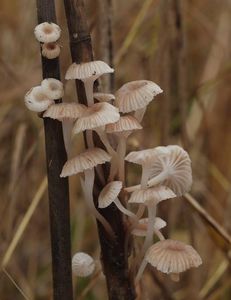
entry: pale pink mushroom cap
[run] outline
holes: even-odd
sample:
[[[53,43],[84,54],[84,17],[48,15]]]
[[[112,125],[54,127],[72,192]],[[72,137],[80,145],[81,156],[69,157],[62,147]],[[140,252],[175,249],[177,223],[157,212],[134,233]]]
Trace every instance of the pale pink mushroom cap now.
[[[142,126],[140,124],[137,120],[137,119],[132,116],[128,115],[124,116],[122,116],[117,122],[108,124],[106,127],[106,132],[109,133],[119,133],[127,131],[129,132],[133,130],[143,129],[142,128]]]
[[[66,162],[64,166],[60,175],[60,177],[65,177],[69,176],[83,172],[88,169],[91,169],[100,164],[105,164],[103,163],[108,162],[111,160],[111,156],[106,152],[102,149],[98,148],[90,148],[71,159]]]
[[[120,181],[112,181],[106,185],[100,193],[98,200],[98,207],[101,208],[105,208],[115,201],[114,200],[118,197],[118,196],[122,188],[122,182]]]
[[[163,92],[161,88],[158,85],[151,81],[145,80],[137,80],[139,81],[135,81],[129,82],[123,85],[116,93],[115,105],[118,107],[120,112],[126,113],[140,109],[145,107],[152,101],[155,96]]]
[[[95,264],[94,260],[91,256],[86,253],[82,252],[78,252],[73,256],[72,261],[72,271],[74,275],[81,277],[85,277],[89,276],[94,272],[95,268]]]
[[[24,99],[25,104],[28,109],[35,112],[42,112],[46,110],[50,105],[54,103],[55,102],[46,95],[41,87],[42,86],[37,86],[35,87],[34,87],[27,92]]]
[[[48,43],[55,42],[59,39],[61,34],[61,30],[59,26],[57,24],[53,23],[44,22],[36,26],[34,32],[36,38],[39,42],[44,43]]]
[[[73,63],[68,69],[65,76],[65,79],[69,80],[74,79],[83,80],[81,81],[89,80],[91,77],[93,81],[94,80],[95,80],[102,75],[108,73],[113,73],[115,69],[110,68],[105,62],[101,61],[90,61],[92,62],[88,62],[79,64]]]
[[[108,93],[95,93],[94,92],[93,97],[100,102],[107,102],[111,100],[114,100],[115,98],[116,97],[112,94]]]
[[[176,197],[176,194],[169,188],[165,186],[161,185],[162,186],[156,186],[146,189],[141,189],[133,192],[128,202],[131,203],[135,203],[148,205],[149,202],[153,202],[153,203],[157,204],[162,201],[165,200]]]
[[[147,232],[148,222],[148,218],[144,218],[139,220],[139,223],[135,229],[133,229],[131,233],[136,236],[138,236],[142,237],[146,236]],[[167,223],[162,219],[156,216],[154,226],[154,230],[159,230],[165,227],[166,227]]]
[[[47,109],[43,115],[43,117],[49,117],[53,119],[56,119],[60,121],[67,120],[75,120],[83,115],[84,110],[87,108],[85,105],[72,102],[74,103],[65,103],[53,104]]]
[[[54,99],[59,99],[63,97],[64,93],[63,83],[59,80],[52,78],[46,78],[48,79],[44,79],[41,83],[41,86],[45,95],[51,99],[56,100]]]
[[[87,108],[83,113],[82,117],[77,120],[74,126],[73,130],[73,134],[76,134],[85,130],[89,130],[104,126],[109,123],[118,121],[120,117],[120,115],[117,108],[110,104],[105,102],[101,102],[103,103],[96,103],[93,105]]]
[[[44,43],[42,46],[42,56],[47,58],[48,59],[52,59],[57,58],[60,54],[61,49],[59,45],[55,42],[51,43]]]
[[[164,273],[175,273],[175,274],[183,272],[191,268],[201,266],[202,262],[201,258],[197,252],[193,247],[182,242],[168,239],[166,240],[160,241],[151,246],[147,251],[145,257],[146,261],[158,270]]]

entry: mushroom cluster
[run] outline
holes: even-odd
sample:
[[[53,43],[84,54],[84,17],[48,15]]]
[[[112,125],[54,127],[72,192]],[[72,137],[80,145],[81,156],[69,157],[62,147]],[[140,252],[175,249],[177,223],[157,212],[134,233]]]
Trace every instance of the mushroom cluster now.
[[[74,63],[67,69],[65,80],[80,80],[84,83],[87,105],[80,104],[75,102],[69,103],[55,103],[55,99],[59,99],[64,96],[63,84],[58,80],[51,78],[44,79],[40,85],[31,89],[25,96],[25,104],[30,110],[43,113],[43,117],[55,119],[61,122],[70,121],[72,126],[70,135],[73,139],[77,134],[85,132],[87,149],[75,157],[69,158],[63,167],[60,177],[67,177],[81,173],[81,182],[85,200],[91,212],[104,227],[110,238],[114,238],[116,234],[100,211],[113,204],[125,216],[124,220],[129,224],[129,233],[135,237],[140,237],[144,238],[142,249],[133,263],[138,270],[136,280],[140,279],[147,264],[149,263],[160,271],[169,274],[174,280],[178,280],[180,273],[192,267],[198,267],[202,262],[200,256],[192,247],[181,242],[168,239],[161,233],[161,229],[167,225],[165,221],[156,217],[158,204],[165,200],[178,197],[189,191],[192,183],[192,176],[191,163],[188,153],[182,148],[176,145],[164,146],[127,153],[126,147],[128,138],[136,130],[142,129],[141,123],[148,105],[159,94],[164,91],[154,82],[146,80],[141,80],[129,82],[123,85],[115,94],[93,92],[94,82],[102,75],[114,72],[112,68],[102,61],[93,61],[79,64]],[[51,43],[56,43],[60,36],[60,29],[56,24],[44,23],[38,25],[35,29],[35,36],[42,45],[42,54],[48,58],[54,58],[45,54]],[[79,276],[86,276],[91,274],[94,269],[93,261],[87,254],[79,253],[73,257],[73,272]],[[141,165],[142,169],[140,184],[133,186],[125,187],[125,161]],[[96,171],[100,176],[100,170],[99,166],[106,163],[110,164],[110,173],[107,180],[100,178],[104,187],[99,195],[96,209],[93,199],[93,190]],[[102,142],[103,148],[95,147],[93,139],[93,130]],[[125,201],[121,201],[121,193],[129,196],[128,202],[133,210],[126,206]],[[160,241],[153,244],[154,234]],[[134,211],[132,205],[138,206],[138,210]],[[143,216],[147,208],[147,218]]]

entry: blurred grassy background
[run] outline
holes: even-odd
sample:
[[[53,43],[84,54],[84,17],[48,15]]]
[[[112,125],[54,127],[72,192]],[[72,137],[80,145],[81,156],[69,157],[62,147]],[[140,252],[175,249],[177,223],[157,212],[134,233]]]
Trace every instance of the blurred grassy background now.
[[[231,230],[231,195],[230,191],[231,169],[231,105],[231,72],[231,4],[229,0],[144,0],[112,1],[112,6],[108,13],[108,0],[95,1],[87,0],[86,9],[93,39],[95,58],[110,61],[108,46],[110,42],[107,32],[108,16],[112,23],[112,36],[115,67],[115,90],[125,82],[138,79],[149,79],[158,83],[165,92],[150,105],[143,124],[143,131],[135,134],[129,140],[129,150],[168,144],[181,144],[189,151],[192,159],[194,181],[192,194],[206,210],[227,232],[228,238]],[[16,231],[31,203],[38,203],[15,250],[10,257],[5,271],[0,274],[0,300],[25,299],[51,299],[51,274],[47,194],[44,179],[45,175],[44,138],[42,122],[36,115],[26,110],[23,101],[25,92],[41,82],[41,71],[39,47],[33,36],[33,29],[36,24],[36,12],[35,1],[23,0],[1,0],[0,5],[0,141],[0,193],[1,197],[0,214],[0,257],[3,258]],[[230,243],[224,241],[222,237],[209,227],[202,217],[183,198],[170,201],[161,205],[158,215],[169,221],[165,235],[192,243],[201,255],[203,260],[203,266],[198,269],[187,272],[177,284],[171,282],[166,276],[150,270],[145,274],[140,293],[140,299],[191,299],[225,300],[231,299],[230,260]],[[72,230],[72,252],[84,250],[98,259],[100,252],[94,220],[89,216],[83,201],[78,178],[70,178]],[[78,280],[74,279],[75,290],[82,295],[80,299],[106,299],[106,291],[103,275],[94,278]],[[70,62],[67,31],[62,1],[57,2],[58,22],[63,31],[61,42],[62,47],[61,60],[62,77]],[[69,82],[64,84],[66,89],[65,101],[75,100],[74,82]],[[128,182],[138,182],[139,175],[136,169],[129,168]],[[78,137],[74,142],[74,148],[79,152],[83,147],[82,137]],[[104,78],[101,82],[101,89],[109,92],[110,80]],[[27,297],[22,295],[14,285],[13,279]],[[90,292],[86,292],[90,285]]]

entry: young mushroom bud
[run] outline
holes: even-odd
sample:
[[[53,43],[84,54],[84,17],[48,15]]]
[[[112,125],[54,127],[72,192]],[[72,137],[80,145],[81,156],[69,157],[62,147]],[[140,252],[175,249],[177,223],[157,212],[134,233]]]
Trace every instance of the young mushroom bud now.
[[[41,83],[41,86],[45,95],[51,99],[55,100],[60,99],[62,98],[64,94],[63,83],[59,80],[52,78],[46,78],[48,79],[44,79]]]
[[[44,43],[42,46],[42,56],[47,58],[48,59],[53,59],[59,57],[61,49],[59,45],[55,42],[51,43]]]
[[[59,26],[57,24],[53,23],[44,22],[36,26],[34,32],[36,39],[41,43],[50,43],[55,42],[59,39],[61,34],[61,30]]]
[[[82,252],[78,252],[73,256],[72,261],[72,271],[74,275],[81,277],[85,277],[89,276],[94,272],[95,268],[95,264],[94,260],[91,256],[86,253]]]
[[[38,86],[34,87],[27,92],[24,99],[25,104],[28,109],[35,112],[42,112],[46,110],[50,105],[54,103],[54,101],[45,94],[41,86]]]

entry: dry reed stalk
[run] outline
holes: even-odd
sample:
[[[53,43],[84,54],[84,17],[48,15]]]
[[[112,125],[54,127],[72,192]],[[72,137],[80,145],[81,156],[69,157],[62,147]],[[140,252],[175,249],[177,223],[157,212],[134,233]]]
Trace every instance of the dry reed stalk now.
[[[52,259],[53,285],[53,300],[72,300],[73,298],[72,282],[71,263],[70,221],[69,195],[68,178],[60,178],[60,174],[63,166],[67,159],[67,156],[64,144],[62,128],[61,122],[45,117],[44,122],[47,168],[48,182],[49,210],[50,220],[51,245]],[[47,22],[52,22],[56,23],[55,3],[54,0],[37,0],[37,9],[38,23]],[[55,59],[49,60],[41,56],[42,60],[42,64],[43,78],[51,78],[60,79],[59,60]]]
[[[125,247],[126,231],[122,216],[118,209],[111,205],[110,207],[99,212],[110,222],[110,224],[117,236],[112,240],[105,231],[101,224],[97,223],[101,247],[101,256],[103,268],[103,271],[106,277],[108,292],[108,298],[111,300],[131,300],[135,299],[134,285],[128,271],[128,257],[127,250]],[[82,0],[64,0],[65,9],[69,32],[71,54],[73,62],[80,63],[90,61],[93,59],[92,45],[84,9],[84,4]],[[77,80],[76,83],[78,98],[82,104],[86,104],[86,99],[84,87],[82,82]],[[102,189],[102,185],[98,177],[96,179],[94,190],[94,200],[97,201],[99,193]],[[106,169],[103,169],[104,177],[107,178],[108,174]],[[94,140],[96,145],[100,143],[99,139],[95,138]]]

